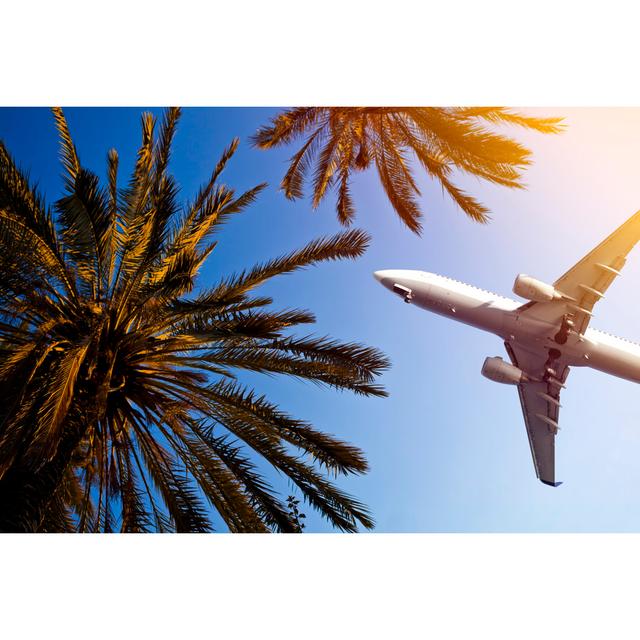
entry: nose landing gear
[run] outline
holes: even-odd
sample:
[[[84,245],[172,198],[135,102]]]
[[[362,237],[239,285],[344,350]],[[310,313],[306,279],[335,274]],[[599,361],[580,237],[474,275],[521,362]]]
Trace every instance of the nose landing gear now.
[[[393,291],[402,297],[405,303],[411,303],[413,296],[411,289],[398,284],[394,284]]]

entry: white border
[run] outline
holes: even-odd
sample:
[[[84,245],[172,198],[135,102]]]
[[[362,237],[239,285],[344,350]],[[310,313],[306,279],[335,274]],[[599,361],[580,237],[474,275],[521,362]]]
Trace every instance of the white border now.
[[[11,575],[0,582],[0,600],[6,637],[25,638],[64,634],[71,637],[110,638],[318,638],[467,638],[518,639],[606,637],[620,639],[635,635],[636,591],[630,582],[640,569],[636,535],[394,535],[390,534],[281,536],[203,535],[148,535],[14,536],[11,555],[3,554],[3,576]],[[3,548],[11,536],[0,538]]]
[[[409,0],[325,0],[305,3],[298,0],[242,0],[208,3],[197,0],[113,0],[108,3],[88,3],[83,0],[24,0],[3,5],[1,49],[2,104],[129,105],[209,105],[382,104],[507,104],[515,106],[632,105],[640,103],[637,75],[637,22],[633,3],[617,0],[576,3],[542,0],[531,3],[496,0],[425,3]]]

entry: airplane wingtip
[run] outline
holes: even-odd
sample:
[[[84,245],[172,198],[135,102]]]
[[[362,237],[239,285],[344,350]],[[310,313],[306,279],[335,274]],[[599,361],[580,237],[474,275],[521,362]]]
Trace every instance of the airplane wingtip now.
[[[542,480],[541,478],[541,482],[546,485],[556,487],[557,487],[564,483],[562,482],[551,482],[546,480]]]

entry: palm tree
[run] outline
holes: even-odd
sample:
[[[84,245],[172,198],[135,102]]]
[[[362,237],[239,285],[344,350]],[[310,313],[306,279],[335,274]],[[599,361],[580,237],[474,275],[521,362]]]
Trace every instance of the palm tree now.
[[[243,370],[287,375],[367,396],[386,395],[374,378],[389,365],[376,349],[324,338],[292,336],[290,328],[315,321],[308,310],[272,310],[272,300],[253,291],[268,279],[324,261],[359,257],[369,241],[361,230],[316,240],[296,251],[220,279],[214,287],[194,292],[198,271],[216,246],[214,236],[224,222],[253,202],[264,184],[238,196],[218,178],[237,147],[237,139],[224,151],[209,180],[189,203],[179,208],[177,184],[168,172],[169,155],[180,110],[168,109],[158,129],[152,114],[142,116],[142,141],[131,178],[123,189],[118,186],[118,153],[108,153],[108,183],[102,187],[97,176],[82,166],[62,111],[54,109],[65,175],[65,193],[55,204],[55,216],[0,143],[0,531],[210,531],[213,509],[233,532],[298,531],[301,525],[285,502],[258,470],[257,463],[266,461],[292,482],[304,500],[340,530],[351,531],[374,526],[366,507],[329,482],[327,475],[366,473],[367,461],[359,449],[292,417],[235,378]]]
[[[403,223],[417,235],[421,232],[421,211],[416,198],[421,195],[409,160],[414,156],[430,177],[435,179],[469,217],[478,222],[487,222],[489,211],[485,206],[454,184],[452,174],[455,169],[503,186],[522,189],[522,170],[531,163],[531,152],[516,141],[489,129],[486,125],[511,124],[545,133],[561,132],[561,119],[528,117],[500,107],[462,108],[408,107],[313,107],[289,109],[279,114],[253,136],[254,145],[264,149],[288,144],[299,138],[306,137],[303,144],[290,160],[290,165],[280,185],[288,199],[302,198],[306,177],[312,172],[312,205],[316,209],[330,188],[335,188],[337,195],[336,208],[338,220],[348,226],[356,216],[350,189],[352,172],[365,170],[374,164],[387,197]]]

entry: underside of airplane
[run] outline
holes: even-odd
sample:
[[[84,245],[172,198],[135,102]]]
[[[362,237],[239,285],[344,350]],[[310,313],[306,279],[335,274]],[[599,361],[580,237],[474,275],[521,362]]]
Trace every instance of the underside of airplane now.
[[[640,345],[590,328],[593,308],[603,297],[624,266],[628,254],[640,238],[640,212],[637,212],[607,238],[552,284],[545,283],[523,273],[516,278],[512,291],[529,302],[522,304],[446,277],[420,271],[394,270],[377,271],[374,276],[387,288],[408,303],[498,335],[503,339],[510,363],[498,356],[486,358],[481,373],[490,380],[516,386],[519,394],[536,475],[546,485],[557,486],[555,466],[555,440],[559,430],[560,396],[572,366],[585,366],[640,383]]]

